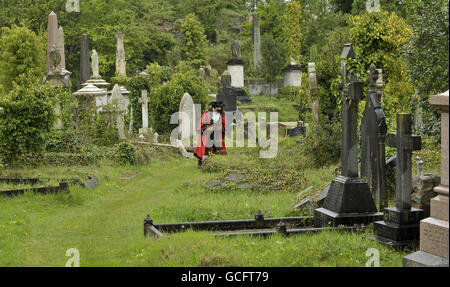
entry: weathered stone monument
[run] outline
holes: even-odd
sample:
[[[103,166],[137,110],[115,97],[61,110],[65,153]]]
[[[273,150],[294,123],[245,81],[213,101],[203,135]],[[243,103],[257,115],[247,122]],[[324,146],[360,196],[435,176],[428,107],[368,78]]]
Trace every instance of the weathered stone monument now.
[[[363,98],[363,83],[357,81],[356,77],[348,72],[346,65],[347,59],[354,58],[355,54],[351,44],[346,44],[341,55],[341,66],[342,82],[341,89],[342,105],[343,129],[341,158],[342,162],[341,175],[333,180],[330,187],[326,198],[322,207],[315,210],[314,215],[315,226],[334,226],[343,225],[366,224],[382,219],[382,213],[378,212],[367,182],[363,179],[359,178],[358,169],[357,117],[358,101]]]
[[[95,86],[106,91],[110,85],[110,83],[109,83],[102,79],[102,78],[99,73],[99,64],[98,53],[94,50],[93,49],[91,59],[92,75],[89,80],[82,84],[83,87],[88,85],[90,84]],[[106,104],[106,97],[103,102],[98,102],[99,106],[100,105]]]
[[[77,99],[77,106],[74,123],[77,128],[79,127],[79,122],[81,119],[81,114],[82,114],[90,118],[89,122],[91,123],[90,128],[92,129],[95,122],[95,116],[98,110],[95,108],[99,105],[97,103],[99,98],[101,99],[106,98],[106,90],[97,87],[91,84],[87,84],[81,89],[72,94]]]
[[[90,63],[88,35],[83,33],[81,41],[80,63],[80,84],[83,84],[90,79],[91,74],[90,73]]]
[[[65,69],[64,39],[64,33],[62,27],[58,28],[57,19],[57,15],[52,11],[48,17],[48,35],[47,58],[47,74],[45,78],[44,77],[44,82],[48,82],[50,85],[58,87],[68,87],[71,85],[70,78],[71,73]]]
[[[286,87],[288,86],[301,87],[301,83],[302,67],[297,64],[294,60],[291,60],[291,62],[288,66],[284,68],[284,79],[283,86]]]
[[[240,45],[240,41],[233,41],[231,47],[231,59],[227,62],[228,70],[228,71],[231,75],[231,85],[234,87],[240,88],[244,87],[244,62],[241,57]]]
[[[125,100],[121,92],[120,86],[116,84],[113,88],[112,93],[110,100],[112,102],[117,104],[118,106],[119,112],[116,118],[116,122],[117,128],[118,130],[119,140],[122,140],[126,139],[125,133],[124,120],[124,113],[127,112]]]
[[[403,266],[408,267],[436,266],[449,267],[449,91],[442,94],[430,97],[430,104],[436,107],[441,113],[441,184],[433,189],[438,195],[431,200],[431,216],[425,219],[420,222],[420,251],[411,254],[404,257]]]
[[[120,77],[126,77],[126,62],[125,58],[124,37],[124,33],[120,32],[116,34],[117,43],[116,60],[116,75]]]
[[[312,117],[315,124],[319,124],[320,120],[320,102],[318,92],[318,88],[317,81],[315,64],[314,62],[310,62],[309,64],[308,62],[309,85],[311,99],[312,111]]]
[[[386,177],[386,162],[385,145],[387,129],[385,115],[381,105],[382,91],[376,86],[381,84],[378,81],[380,77],[380,70],[377,70],[374,64],[371,64],[369,74],[369,90],[365,108],[360,128],[361,134],[361,175],[366,179],[370,186],[375,199],[375,203],[379,206],[380,210],[387,206]]]
[[[378,241],[393,246],[414,246],[418,244],[419,236],[419,223],[423,216],[423,210],[414,208],[411,206],[412,152],[421,149],[421,137],[412,135],[412,118],[411,114],[397,114],[397,134],[390,133],[388,136],[388,146],[396,148],[397,152],[396,169],[396,207],[392,208],[384,208],[384,221],[379,221],[374,223],[374,232]]]
[[[141,93],[141,98],[139,98],[138,102],[143,105],[142,106],[142,128],[139,129],[139,134],[146,135],[151,134],[152,132],[150,128],[149,130],[149,119],[148,108],[149,100],[147,90],[142,90]]]
[[[253,50],[254,57],[253,61],[254,69],[255,71],[259,70],[262,61],[261,50],[261,37],[259,21],[259,16],[256,12],[252,14],[252,39],[254,51]]]

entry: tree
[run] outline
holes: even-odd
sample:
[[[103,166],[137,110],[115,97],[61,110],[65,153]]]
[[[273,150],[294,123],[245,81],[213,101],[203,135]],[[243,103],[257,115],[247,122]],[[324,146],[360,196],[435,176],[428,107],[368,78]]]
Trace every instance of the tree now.
[[[300,64],[302,59],[301,55],[302,43],[302,21],[303,19],[301,5],[297,2],[293,1],[286,4],[285,13],[283,16],[283,27],[282,27],[286,57],[287,63],[290,63],[292,58],[296,63]]]
[[[395,12],[389,13],[385,11],[368,13],[351,17],[350,40],[353,45],[355,51],[356,57],[348,62],[348,66],[351,72],[360,79],[367,82],[367,72],[371,64],[375,64],[377,68],[383,70],[383,79],[385,86],[383,98],[383,109],[386,114],[387,123],[389,128],[395,129],[395,115],[400,112],[409,112],[411,108],[411,98],[414,92],[411,84],[408,80],[405,61],[402,56],[402,50],[409,41],[412,33],[406,22],[395,14]]]
[[[204,28],[198,20],[197,16],[194,14],[188,14],[180,23],[179,30],[183,36],[180,37],[179,46],[182,60],[186,61],[193,65],[194,67],[198,68],[202,65],[207,65],[207,60],[205,55],[206,53],[207,41]]]
[[[275,40],[274,36],[270,33],[263,34],[261,46],[262,62],[261,71],[264,77],[268,82],[273,83],[278,75],[280,75],[284,66],[285,62],[285,58],[284,47],[283,43]]]
[[[418,131],[421,133],[432,134],[440,134],[439,113],[429,103],[429,96],[444,92],[449,89],[449,16],[448,12],[449,6],[449,2],[444,0],[429,0],[427,1],[419,1],[412,3],[408,19],[413,32],[412,38],[409,44],[406,57],[409,70],[409,75],[414,86],[418,90],[420,97],[419,104],[422,108],[423,129]]]
[[[31,79],[35,80],[39,78],[42,79],[44,75],[45,67],[45,51],[41,39],[38,38],[35,33],[25,27],[14,26],[10,29],[6,27],[2,29],[2,35],[0,39],[0,91],[7,92],[12,90],[14,83],[18,85],[23,85]]]

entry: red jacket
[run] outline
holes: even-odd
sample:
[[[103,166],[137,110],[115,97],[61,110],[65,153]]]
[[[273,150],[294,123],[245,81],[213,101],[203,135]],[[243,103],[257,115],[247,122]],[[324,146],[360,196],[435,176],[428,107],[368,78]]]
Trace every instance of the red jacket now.
[[[212,111],[208,110],[204,112],[204,113],[198,126],[197,131],[201,132],[201,136],[199,136],[197,145],[194,151],[194,156],[200,161],[202,161],[202,157],[206,154],[206,147],[209,140],[210,133],[205,130],[212,125]],[[221,150],[221,154],[226,154],[225,137],[225,130],[226,126],[225,115],[223,112],[221,115],[222,127]],[[214,152],[215,147],[212,144],[211,148],[211,152]]]

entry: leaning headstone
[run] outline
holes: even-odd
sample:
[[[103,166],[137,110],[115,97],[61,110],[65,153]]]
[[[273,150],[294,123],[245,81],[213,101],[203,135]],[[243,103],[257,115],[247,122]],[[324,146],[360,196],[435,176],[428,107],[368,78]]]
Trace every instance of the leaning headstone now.
[[[435,187],[440,186],[440,176],[435,174],[422,174],[415,177],[412,182],[412,197],[411,195],[412,202],[412,206],[416,208],[424,210],[424,218],[430,217],[430,206],[431,198],[435,197],[438,194],[433,191]]]
[[[151,130],[149,128],[149,121],[148,108],[149,100],[147,92],[147,90],[142,90],[141,93],[141,99],[140,97],[138,101],[141,105],[142,103],[142,128],[139,129],[139,134],[145,135],[151,133]]]
[[[341,62],[342,84],[341,88],[343,128],[341,158],[342,162],[341,175],[332,181],[328,194],[322,207],[315,210],[314,219],[316,226],[332,226],[362,224],[367,224],[382,219],[382,214],[378,212],[368,184],[364,179],[359,178],[358,169],[358,148],[357,135],[358,103],[363,97],[363,83],[357,81],[356,77],[348,73],[346,65],[347,59],[355,57],[354,51],[351,44],[346,44],[341,55]]]
[[[82,84],[89,80],[91,75],[90,72],[90,64],[88,35],[83,33],[81,41],[80,63],[80,84]]]
[[[320,104],[318,92],[318,88],[317,81],[315,64],[314,62],[310,62],[309,64],[308,62],[309,85],[311,100],[312,112],[312,116],[313,120],[316,125],[319,124],[320,120]]]
[[[126,110],[124,99],[121,92],[120,87],[120,86],[116,84],[113,89],[112,92],[111,101],[115,101],[118,104],[119,112],[116,118],[116,123],[119,137],[120,141],[126,139],[125,133],[124,122],[124,114],[123,114]]]
[[[390,147],[395,147],[397,151],[396,172],[396,208],[384,208],[384,221],[379,221],[374,223],[374,232],[378,241],[391,246],[396,246],[403,247],[407,246],[411,247],[417,245],[419,241],[419,223],[423,216],[423,210],[412,207],[411,203],[412,155],[413,150],[421,150],[421,137],[412,135],[412,119],[411,114],[397,114],[397,134],[390,133],[388,136],[388,143]]]
[[[385,144],[387,129],[385,115],[381,105],[382,92],[377,88],[380,84],[378,81],[380,77],[380,70],[377,70],[374,64],[371,64],[369,74],[369,89],[360,129],[361,133],[361,174],[368,182],[371,188],[376,203],[382,210],[387,204],[386,179]]]
[[[252,36],[254,52],[254,57],[253,62],[255,71],[258,71],[260,67],[262,62],[261,47],[261,37],[259,20],[259,16],[256,12],[252,14]]]
[[[117,76],[122,77],[126,77],[126,62],[125,58],[124,37],[124,33],[120,32],[116,34],[117,43],[116,60],[116,72]]]
[[[431,200],[431,207],[430,212],[431,216],[425,219],[420,222],[420,251],[411,254],[404,257],[403,266],[407,267],[424,266],[449,266],[449,167],[449,91],[442,94],[430,97],[430,104],[436,107],[441,113],[441,184],[433,189],[438,195]]]

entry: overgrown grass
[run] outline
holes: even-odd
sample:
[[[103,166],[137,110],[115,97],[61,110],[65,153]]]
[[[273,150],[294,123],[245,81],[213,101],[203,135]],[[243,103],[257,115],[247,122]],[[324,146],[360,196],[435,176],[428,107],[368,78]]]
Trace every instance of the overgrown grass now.
[[[366,234],[327,232],[317,234],[283,237],[276,235],[265,239],[251,237],[217,238],[210,233],[190,231],[157,239],[143,237],[143,221],[148,212],[155,223],[250,218],[260,209],[269,217],[303,215],[299,212],[293,212],[293,204],[298,200],[297,193],[307,186],[314,185],[314,193],[332,180],[335,166],[319,169],[303,168],[304,181],[291,191],[285,189],[268,191],[233,188],[225,190],[210,190],[203,188],[204,184],[215,178],[222,176],[223,172],[202,172],[196,168],[196,161],[170,158],[165,160],[155,159],[146,165],[134,166],[120,166],[110,165],[78,167],[43,167],[38,169],[26,168],[2,171],[1,176],[14,174],[28,177],[33,176],[59,178],[95,176],[101,185],[93,191],[77,186],[71,186],[71,195],[41,195],[30,193],[14,198],[0,198],[0,266],[64,266],[67,260],[66,249],[77,248],[80,252],[81,266],[364,266],[367,259],[365,253],[368,248],[377,248],[380,252],[381,266],[400,266],[405,252],[397,252],[367,238]],[[234,166],[239,150],[230,149],[230,155],[217,158]],[[258,160],[248,156],[248,165],[259,165]],[[289,166],[281,158],[273,161],[278,165]]]

